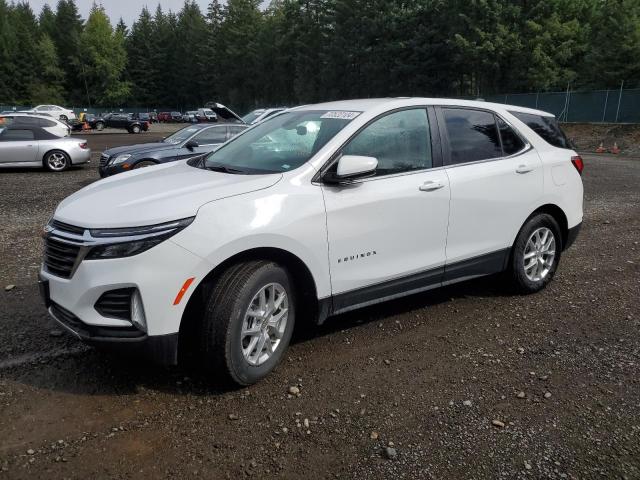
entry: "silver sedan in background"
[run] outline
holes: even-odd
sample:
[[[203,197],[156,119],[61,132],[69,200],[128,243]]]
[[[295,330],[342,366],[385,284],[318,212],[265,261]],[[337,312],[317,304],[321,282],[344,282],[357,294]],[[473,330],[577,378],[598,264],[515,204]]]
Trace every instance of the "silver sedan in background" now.
[[[61,172],[72,166],[89,162],[91,153],[86,140],[69,137],[57,137],[41,127],[12,124],[6,127],[0,126],[0,168],[7,167],[43,167],[53,172]]]

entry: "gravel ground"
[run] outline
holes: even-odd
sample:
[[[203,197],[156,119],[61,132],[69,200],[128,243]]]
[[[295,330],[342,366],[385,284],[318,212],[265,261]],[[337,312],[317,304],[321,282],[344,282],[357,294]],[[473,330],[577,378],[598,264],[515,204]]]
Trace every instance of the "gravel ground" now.
[[[10,291],[0,290],[0,478],[240,478],[253,476],[288,478],[479,478],[640,478],[640,272],[640,161],[622,158],[586,157],[585,181],[586,221],[576,244],[564,254],[556,279],[544,292],[529,296],[510,296],[492,278],[464,283],[330,319],[324,326],[297,331],[285,361],[265,382],[241,390],[218,390],[214,383],[190,370],[159,368],[97,352],[59,331],[47,318],[37,293],[36,278],[40,257],[39,231],[61,198],[97,179],[96,164],[56,175],[38,171],[0,171],[0,286],[15,285]],[[104,146],[155,138],[151,132],[144,135],[88,135],[96,155]]]

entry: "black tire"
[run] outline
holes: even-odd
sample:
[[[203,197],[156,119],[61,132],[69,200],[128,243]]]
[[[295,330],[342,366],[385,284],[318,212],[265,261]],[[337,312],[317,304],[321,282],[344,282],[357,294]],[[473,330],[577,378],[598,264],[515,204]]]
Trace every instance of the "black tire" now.
[[[104,123],[102,122],[96,122],[95,126],[96,130],[101,131],[104,129]]]
[[[130,130],[130,133],[135,134],[139,134],[141,130],[140,126],[138,125],[133,125]]]
[[[289,274],[284,268],[270,261],[252,261],[233,265],[221,275],[211,289],[204,311],[201,336],[203,360],[206,369],[214,375],[222,375],[224,381],[244,386],[256,383],[267,375],[279,364],[290,341],[295,321],[295,298]],[[288,298],[288,315],[286,325],[279,343],[269,358],[260,365],[251,365],[244,355],[242,350],[243,340],[241,332],[246,313],[254,298],[260,290],[275,282],[283,287]]]
[[[43,158],[43,164],[44,168],[51,172],[56,172],[54,173],[62,172],[66,170],[71,167],[71,162],[70,158],[67,153],[60,150],[53,150],[46,153]]]
[[[561,231],[555,219],[550,215],[542,213],[536,214],[528,219],[521,229],[517,237],[511,252],[507,274],[507,279],[509,286],[517,292],[526,294],[538,292],[544,288],[550,283],[558,267],[563,247]],[[525,271],[525,252],[527,248],[527,244],[532,235],[540,229],[548,229],[554,238],[554,246],[553,250],[555,253],[551,264],[541,278],[530,278]]]
[[[145,168],[148,167],[156,165],[156,162],[155,162],[151,160],[142,160],[134,165],[133,169]]]

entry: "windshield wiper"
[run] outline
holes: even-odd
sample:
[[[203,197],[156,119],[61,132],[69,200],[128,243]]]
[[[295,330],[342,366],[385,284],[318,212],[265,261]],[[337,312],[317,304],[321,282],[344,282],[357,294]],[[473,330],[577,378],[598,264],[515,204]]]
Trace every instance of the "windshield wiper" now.
[[[221,172],[231,174],[246,174],[246,171],[239,169],[237,169],[220,164],[214,164],[212,165],[205,165],[204,168],[211,171]]]

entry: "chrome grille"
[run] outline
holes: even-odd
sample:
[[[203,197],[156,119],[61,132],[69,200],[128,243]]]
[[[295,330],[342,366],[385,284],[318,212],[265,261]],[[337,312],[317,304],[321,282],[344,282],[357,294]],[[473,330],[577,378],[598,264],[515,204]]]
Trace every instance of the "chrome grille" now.
[[[99,162],[99,166],[102,167],[106,166],[108,162],[110,157],[107,155],[103,153],[104,154],[101,154]]]
[[[64,278],[70,278],[73,272],[80,249],[80,245],[68,243],[49,237],[45,237],[44,264],[47,271],[52,274]]]

